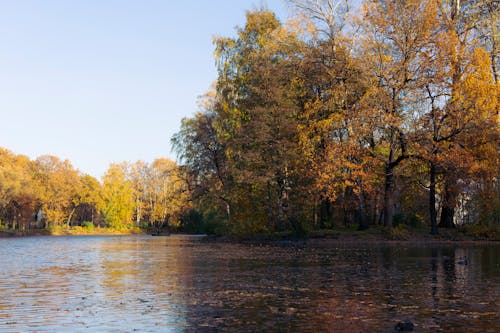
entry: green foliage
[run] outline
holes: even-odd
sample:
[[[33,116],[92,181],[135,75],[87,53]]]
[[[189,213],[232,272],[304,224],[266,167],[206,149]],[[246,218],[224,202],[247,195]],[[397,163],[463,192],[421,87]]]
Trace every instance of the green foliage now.
[[[147,221],[143,221],[139,222],[139,223],[138,227],[143,230],[147,230],[151,228],[151,223]]]
[[[195,233],[201,234],[206,233],[206,223],[203,217],[203,214],[198,211],[192,208],[186,215],[182,217],[180,229],[184,232],[191,233]]]
[[[65,226],[53,224],[51,224],[47,227],[47,231],[52,235],[60,235],[64,234],[69,230]]]
[[[196,234],[219,235],[227,234],[227,226],[223,219],[214,211],[207,210],[204,214],[197,210],[192,209],[182,218],[182,222],[179,231],[189,233]]]
[[[82,223],[82,227],[90,231],[94,231],[95,230],[95,226],[94,223],[87,221],[86,221]]]

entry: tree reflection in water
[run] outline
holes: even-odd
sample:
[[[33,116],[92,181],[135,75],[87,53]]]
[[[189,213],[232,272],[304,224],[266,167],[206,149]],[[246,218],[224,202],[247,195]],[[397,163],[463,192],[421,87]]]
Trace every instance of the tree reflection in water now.
[[[349,245],[309,246],[258,246],[209,243],[185,237],[141,237],[46,237],[1,240],[0,249],[0,331],[47,332],[61,331],[84,332],[126,332],[135,330],[142,332],[209,332],[213,331],[320,332],[391,332],[398,321],[411,320],[417,332],[495,332],[500,316],[497,312],[500,280],[500,246],[452,247],[360,246]]]

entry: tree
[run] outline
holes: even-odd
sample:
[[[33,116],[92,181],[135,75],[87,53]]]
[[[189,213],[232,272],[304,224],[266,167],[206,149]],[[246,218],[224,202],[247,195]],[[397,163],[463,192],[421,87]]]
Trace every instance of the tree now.
[[[374,171],[379,169],[369,150],[373,131],[369,126],[369,115],[363,115],[364,110],[359,107],[362,98],[366,92],[368,83],[363,72],[361,55],[358,59],[353,51],[354,39],[344,30],[350,14],[350,4],[346,1],[327,0],[323,1],[290,1],[303,13],[307,16],[314,25],[315,29],[309,29],[311,35],[302,61],[301,68],[306,94],[302,122],[299,126],[301,144],[309,164],[307,169],[312,170],[320,207],[320,226],[324,227],[326,222],[334,212],[329,208],[333,205],[341,211],[346,222],[353,220],[354,214],[358,216],[360,230],[368,227],[368,214],[367,202],[375,200]]]
[[[455,209],[459,195],[473,180],[471,172],[476,160],[484,158],[479,155],[485,145],[495,143],[498,132],[495,118],[498,113],[498,102],[497,91],[491,71],[491,65],[484,51],[478,48],[478,31],[485,19],[483,9],[491,4],[471,1],[460,4],[459,1],[446,2],[438,0],[439,8],[435,18],[437,28],[432,45],[426,52],[427,63],[423,70],[425,78],[422,88],[427,96],[430,111],[422,116],[423,144],[422,156],[429,162],[429,204],[431,223],[431,233],[437,234],[437,224],[436,197],[440,194],[441,212],[439,227],[454,227]]]
[[[185,178],[193,201],[209,203],[207,209],[201,210],[224,210],[226,219],[230,222],[232,207],[231,191],[233,183],[230,164],[226,154],[226,147],[216,127],[217,114],[215,110],[215,92],[211,91],[202,97],[199,104],[201,110],[192,117],[182,119],[181,130],[172,137],[172,144],[183,166],[182,174]]]
[[[282,26],[273,13],[264,10],[247,13],[246,26],[238,31],[238,38],[234,39],[220,38],[216,40],[216,54],[219,72],[217,84],[215,127],[225,146],[235,186],[234,191],[233,203],[238,206],[238,214],[242,224],[251,219],[252,228],[267,228],[271,230],[283,229],[299,211],[293,200],[301,180],[301,155],[298,140],[298,119],[300,111],[301,83],[297,70],[301,57],[302,44],[293,30],[286,26]]]
[[[137,224],[144,220],[150,220],[153,195],[151,188],[152,177],[150,168],[149,168],[148,164],[142,161],[138,161],[133,164],[127,165],[127,177],[130,181],[134,189],[135,215],[135,223]]]
[[[59,225],[65,223],[69,224],[78,205],[78,194],[81,185],[79,173],[71,164],[68,160],[62,161],[57,157],[49,155],[45,155],[35,159],[36,171],[34,177],[36,189],[41,206],[47,220],[48,225],[52,224]]]
[[[129,180],[126,179],[125,171],[123,166],[118,164],[111,164],[103,179],[102,195],[104,203],[103,211],[102,211],[106,224],[110,227],[116,229],[122,229],[130,227],[134,210],[133,187]]]
[[[174,161],[162,158],[163,159],[157,159],[151,164],[152,182],[152,191],[154,199],[152,202],[151,213],[151,222],[160,230],[162,226],[167,225],[172,227],[176,227],[180,226],[181,219],[191,207],[190,202],[190,194],[188,190],[187,185],[182,176],[181,171]]]
[[[102,188],[98,180],[93,177],[89,175],[83,175],[81,178],[81,186],[78,195],[80,222],[90,222],[95,223],[98,221],[97,219],[100,213],[104,208],[104,204],[103,199],[101,193]]]
[[[12,229],[19,227],[23,228],[30,225],[34,213],[36,202],[35,193],[33,188],[32,175],[33,164],[27,157],[21,155],[17,155],[5,149],[0,148],[0,222],[3,222]]]
[[[364,8],[364,30],[363,51],[366,68],[365,73],[369,73],[371,81],[370,86],[362,102],[365,110],[375,122],[372,138],[373,148],[373,154],[384,163],[384,225],[392,228],[394,211],[394,174],[396,169],[406,160],[413,156],[412,145],[413,116],[418,108],[419,101],[417,91],[421,83],[421,67],[426,60],[424,54],[425,50],[430,46],[432,33],[435,29],[436,2],[432,0],[424,1],[407,0],[403,1],[392,1],[379,0],[366,2]]]
[[[490,157],[498,155],[498,96],[496,22],[498,4],[493,1],[406,0],[402,1],[368,0],[364,2],[361,16],[350,21],[349,2],[333,0],[292,0],[292,4],[299,10],[300,18],[283,25],[270,11],[256,10],[248,13],[245,26],[238,29],[236,38],[215,38],[218,75],[215,91],[205,97],[201,110],[192,117],[183,120],[181,130],[172,140],[197,207],[205,205],[226,215],[231,231],[239,233],[300,229],[300,223],[314,222],[315,226],[324,227],[335,217],[343,216],[346,223],[358,220],[360,230],[379,220],[391,229],[396,213],[400,222],[414,217],[423,220],[421,211],[428,208],[432,234],[436,233],[438,227],[452,224],[457,198],[488,197],[494,196],[498,174],[498,160]],[[496,216],[495,207],[488,207],[489,216]],[[441,204],[441,219],[437,215]]]
[[[323,34],[330,45],[334,47],[339,40],[343,39],[345,35],[343,31],[351,11],[351,5],[349,0],[287,0],[294,8],[298,9],[300,13],[303,13],[315,23],[315,27],[314,30]]]

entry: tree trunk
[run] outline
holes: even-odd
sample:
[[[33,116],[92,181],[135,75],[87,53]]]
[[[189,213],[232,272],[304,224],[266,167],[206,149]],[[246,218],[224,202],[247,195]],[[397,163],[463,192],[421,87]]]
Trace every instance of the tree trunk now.
[[[268,219],[268,223],[270,230],[274,230],[276,229],[276,225],[273,211],[273,207],[272,188],[271,184],[268,180],[267,185],[267,192],[268,197],[267,200],[268,208],[267,206],[268,213],[267,211]]]
[[[369,228],[368,221],[367,223],[366,208],[364,192],[360,189],[359,200],[359,206],[360,214],[358,230],[365,230]]]
[[[376,225],[378,222],[377,218],[378,216],[378,205],[376,201],[376,199],[374,199],[370,200],[371,219],[370,224],[372,225]]]
[[[288,196],[287,183],[288,185],[287,176],[287,170],[285,167],[285,171],[283,175],[279,175],[277,178],[278,192],[279,190],[278,197],[278,227],[279,231],[284,230],[286,222],[291,223],[288,214]]]
[[[441,215],[439,226],[441,228],[454,228],[455,226],[453,219],[455,210],[454,211],[454,207],[451,207],[447,205],[443,205]]]
[[[384,226],[392,229],[393,223],[393,187],[394,189],[393,182],[393,167],[387,162],[386,169],[385,183],[384,202]]]
[[[328,199],[322,199],[320,205],[320,217],[319,219],[320,229],[324,229],[326,225],[326,221],[328,220],[328,206],[327,208],[328,203]]]
[[[454,219],[456,199],[456,193],[453,191],[451,182],[453,181],[448,178],[445,181],[444,196],[442,206],[441,216],[439,226],[441,228],[455,228]]]
[[[315,197],[314,202],[312,210],[313,208],[313,219],[314,227],[317,228],[318,226],[318,213],[317,209],[318,203]]]
[[[66,225],[67,225],[67,229],[68,228],[70,227],[71,219],[76,209],[77,208],[73,208],[68,217]]]
[[[136,201],[136,225],[139,225],[141,218],[141,213],[139,203],[140,202]]]
[[[225,202],[226,210],[226,212],[228,220],[229,225],[231,222],[231,216],[232,218],[231,211],[231,207],[229,202]]]
[[[334,226],[334,213],[335,215],[334,207],[334,203],[332,203],[329,199],[325,198],[322,197],[319,207],[319,220],[320,228],[325,228],[329,227]]]
[[[436,191],[436,167],[434,162],[431,162],[430,167],[430,181],[429,204],[429,210],[431,222],[431,234],[433,235],[438,235],[437,224],[436,201],[435,199]]]

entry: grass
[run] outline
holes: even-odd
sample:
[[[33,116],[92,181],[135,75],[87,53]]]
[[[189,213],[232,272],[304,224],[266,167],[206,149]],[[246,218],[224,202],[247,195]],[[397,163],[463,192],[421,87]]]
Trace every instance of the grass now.
[[[139,228],[131,228],[117,229],[102,227],[75,226],[67,228],[66,226],[51,226],[47,229],[50,235],[58,236],[69,235],[123,235],[140,234],[144,232]]]

